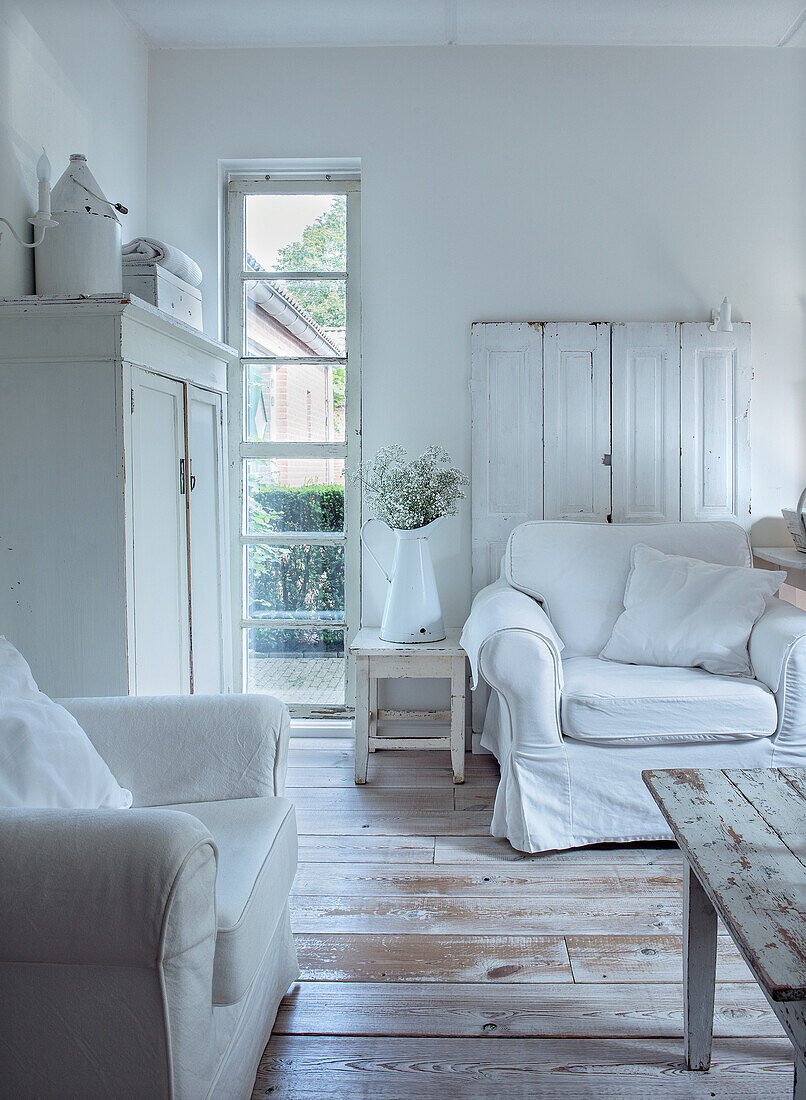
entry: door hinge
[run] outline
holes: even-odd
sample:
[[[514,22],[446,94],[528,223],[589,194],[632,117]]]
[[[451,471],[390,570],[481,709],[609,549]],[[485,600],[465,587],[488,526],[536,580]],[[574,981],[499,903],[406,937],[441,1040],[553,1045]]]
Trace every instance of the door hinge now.
[[[602,455],[602,464],[605,466],[612,466],[612,456],[609,452]]]
[[[131,410],[132,415],[135,409],[135,397],[133,387],[130,394]]]

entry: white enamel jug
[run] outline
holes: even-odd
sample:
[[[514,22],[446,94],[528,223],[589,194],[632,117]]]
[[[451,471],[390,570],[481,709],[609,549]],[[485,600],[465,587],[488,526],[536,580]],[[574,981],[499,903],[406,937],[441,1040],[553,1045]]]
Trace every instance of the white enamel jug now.
[[[446,637],[428,537],[439,520],[414,530],[392,530],[396,537],[394,559],[390,575],[367,542],[364,533],[370,524],[383,522],[376,519],[369,519],[362,525],[361,538],[368,552],[380,569],[389,584],[380,632],[381,639],[398,643],[428,642],[441,640]]]
[[[122,293],[121,229],[115,206],[107,200],[89,169],[84,154],[72,154],[67,168],[54,187],[51,196],[52,212],[59,225],[47,231],[43,243],[36,249],[35,258],[37,294],[63,296],[118,295]]]

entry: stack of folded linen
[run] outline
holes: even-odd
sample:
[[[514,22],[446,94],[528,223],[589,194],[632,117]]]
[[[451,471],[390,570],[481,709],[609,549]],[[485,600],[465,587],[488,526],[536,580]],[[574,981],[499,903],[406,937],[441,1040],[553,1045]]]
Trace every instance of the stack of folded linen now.
[[[165,242],[149,237],[138,237],[122,247],[122,261],[125,275],[127,266],[135,264],[154,263],[174,274],[180,279],[194,287],[200,286],[202,281],[202,273],[198,264],[180,249]]]

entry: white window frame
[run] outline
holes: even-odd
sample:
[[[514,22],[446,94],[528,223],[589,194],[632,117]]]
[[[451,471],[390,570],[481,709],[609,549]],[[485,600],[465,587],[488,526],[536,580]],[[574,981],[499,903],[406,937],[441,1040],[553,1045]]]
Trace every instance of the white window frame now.
[[[346,283],[346,355],[342,358],[307,360],[345,367],[345,442],[244,443],[244,374],[247,363],[269,362],[276,364],[307,361],[298,359],[241,357],[231,370],[228,387],[232,570],[233,646],[233,672],[236,691],[245,691],[247,631],[252,628],[289,628],[318,625],[314,617],[309,621],[274,620],[270,623],[245,618],[246,546],[257,543],[325,545],[336,543],[344,546],[345,592],[345,616],[344,629],[346,666],[345,704],[332,706],[288,705],[293,718],[334,718],[354,716],[355,668],[346,648],[359,627],[361,602],[360,542],[361,502],[359,489],[345,476],[344,504],[345,528],[343,534],[306,535],[293,533],[265,536],[243,534],[245,458],[304,457],[344,459],[346,476],[361,462],[361,306],[360,177],[355,173],[280,172],[264,173],[232,172],[227,175],[225,262],[226,271],[225,326],[227,342],[242,354],[244,337],[243,286],[256,278],[304,278],[340,275]],[[344,194],[347,198],[347,272],[246,272],[243,259],[245,237],[244,208],[247,194]]]

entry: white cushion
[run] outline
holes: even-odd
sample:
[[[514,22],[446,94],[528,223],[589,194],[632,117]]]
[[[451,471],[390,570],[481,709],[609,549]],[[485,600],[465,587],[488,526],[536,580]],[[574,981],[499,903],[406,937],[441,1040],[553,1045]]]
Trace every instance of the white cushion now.
[[[684,554],[714,563],[749,567],[751,560],[749,541],[743,528],[731,522],[700,522],[630,525],[561,521],[535,521],[519,525],[510,535],[504,561],[505,578],[514,587],[538,599],[544,605],[553,625],[565,644],[564,656],[599,655],[623,609],[625,585],[630,568],[630,553],[634,544],[643,543],[668,553]]]
[[[73,716],[66,710],[39,691],[26,661],[5,637],[0,636],[0,806],[51,809],[75,808],[79,809],[124,808],[131,806],[132,794],[118,784],[108,767]]]
[[[612,633],[600,656],[609,660],[644,665],[700,667],[719,675],[752,675],[747,646],[752,627],[764,612],[767,602],[786,579],[786,573],[720,565],[685,556],[666,554],[642,543],[632,548],[632,564],[624,595],[624,610],[614,625]]]
[[[564,684],[561,702],[562,734],[576,740],[600,743],[655,744],[693,742],[738,741],[772,736],[777,726],[777,710],[774,695],[756,680],[718,676],[696,668],[660,667],[619,664],[591,657],[577,657],[563,661]]]
[[[285,909],[297,865],[297,831],[293,804],[285,798],[270,796],[173,805],[169,808],[190,813],[206,826],[218,847],[218,868],[216,882],[217,931],[213,978],[213,1002],[218,1005],[231,1005],[242,999],[259,967],[274,931]]]

